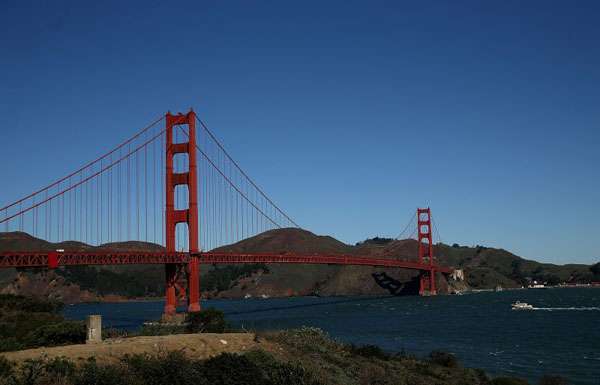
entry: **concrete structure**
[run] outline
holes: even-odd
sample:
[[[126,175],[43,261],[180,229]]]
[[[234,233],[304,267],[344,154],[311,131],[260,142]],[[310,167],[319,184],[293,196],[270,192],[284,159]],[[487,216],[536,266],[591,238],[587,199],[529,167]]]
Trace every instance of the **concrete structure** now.
[[[102,343],[102,320],[101,315],[89,315],[86,319],[86,327],[87,331],[86,342],[87,344]]]

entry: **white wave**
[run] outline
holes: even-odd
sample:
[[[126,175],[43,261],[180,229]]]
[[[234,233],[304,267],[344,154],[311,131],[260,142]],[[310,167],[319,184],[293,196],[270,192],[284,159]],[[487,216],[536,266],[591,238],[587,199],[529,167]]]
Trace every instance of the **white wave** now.
[[[554,311],[600,311],[600,307],[544,307],[540,308],[536,307],[534,307],[530,310]]]

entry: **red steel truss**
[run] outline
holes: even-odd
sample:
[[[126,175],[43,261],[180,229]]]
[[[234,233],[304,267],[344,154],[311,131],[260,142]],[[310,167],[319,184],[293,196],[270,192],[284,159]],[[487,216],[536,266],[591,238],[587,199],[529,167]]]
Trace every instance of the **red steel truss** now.
[[[6,252],[0,253],[0,268],[54,268],[60,266],[95,265],[165,264],[187,264],[194,260],[201,264],[234,264],[257,263],[277,264],[281,263],[290,264],[320,264],[343,265],[357,265],[409,269],[427,272],[433,271],[447,274],[452,272],[451,268],[435,265],[389,258],[377,258],[332,254],[328,255],[256,253],[250,254],[201,252],[197,253],[161,252],[123,252],[99,251],[90,253],[86,252]]]

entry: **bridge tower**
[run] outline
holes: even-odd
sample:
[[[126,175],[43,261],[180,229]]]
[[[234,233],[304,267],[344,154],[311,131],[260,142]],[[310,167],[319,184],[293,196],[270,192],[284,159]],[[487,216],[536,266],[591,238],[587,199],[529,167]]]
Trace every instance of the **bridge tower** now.
[[[419,247],[418,253],[419,259],[419,263],[429,265],[430,269],[421,271],[420,279],[419,294],[422,295],[436,295],[436,288],[434,262],[433,242],[432,237],[431,214],[430,208],[417,208],[417,215],[418,239]]]
[[[196,136],[196,115],[192,109],[186,114],[180,114],[172,115],[169,111],[166,115],[166,199],[165,216],[166,246],[167,252],[172,253],[176,252],[176,225],[183,222],[188,226],[189,250],[190,254],[199,253],[198,226],[197,177]],[[177,291],[181,291],[184,297],[185,293],[177,283],[184,273],[187,272],[188,302],[188,312],[195,312],[200,311],[199,262],[198,257],[192,257],[188,265],[165,264],[166,278],[166,300],[164,313],[167,317],[175,315],[177,303]],[[176,209],[174,200],[176,186],[186,185],[189,196],[187,209]],[[173,167],[173,162],[175,154],[187,154],[189,162],[189,167],[187,171],[175,173]],[[173,143],[173,129],[180,125],[188,125],[188,141],[184,143]]]

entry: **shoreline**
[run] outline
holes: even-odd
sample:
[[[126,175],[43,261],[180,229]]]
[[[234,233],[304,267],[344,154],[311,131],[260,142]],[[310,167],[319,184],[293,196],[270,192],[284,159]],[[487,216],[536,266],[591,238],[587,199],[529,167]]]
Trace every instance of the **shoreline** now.
[[[400,296],[392,295],[352,295],[347,295],[288,295],[278,296],[258,297],[260,296],[246,298],[242,296],[228,297],[202,297],[201,300],[261,300],[310,297],[319,298],[388,298],[397,297],[418,297],[418,295],[404,295]],[[450,296],[483,293],[509,291],[516,291],[558,289],[600,289],[600,284],[581,284],[577,285],[563,285],[549,286],[534,288],[523,287],[517,288],[504,288],[497,290],[492,288],[488,289],[472,289],[456,293],[451,293],[439,294],[436,296]],[[146,302],[159,302],[164,301],[164,297],[137,297],[129,298],[125,297],[113,298],[106,296],[98,300],[74,302],[70,303],[65,303],[66,307],[80,304],[121,303]]]

